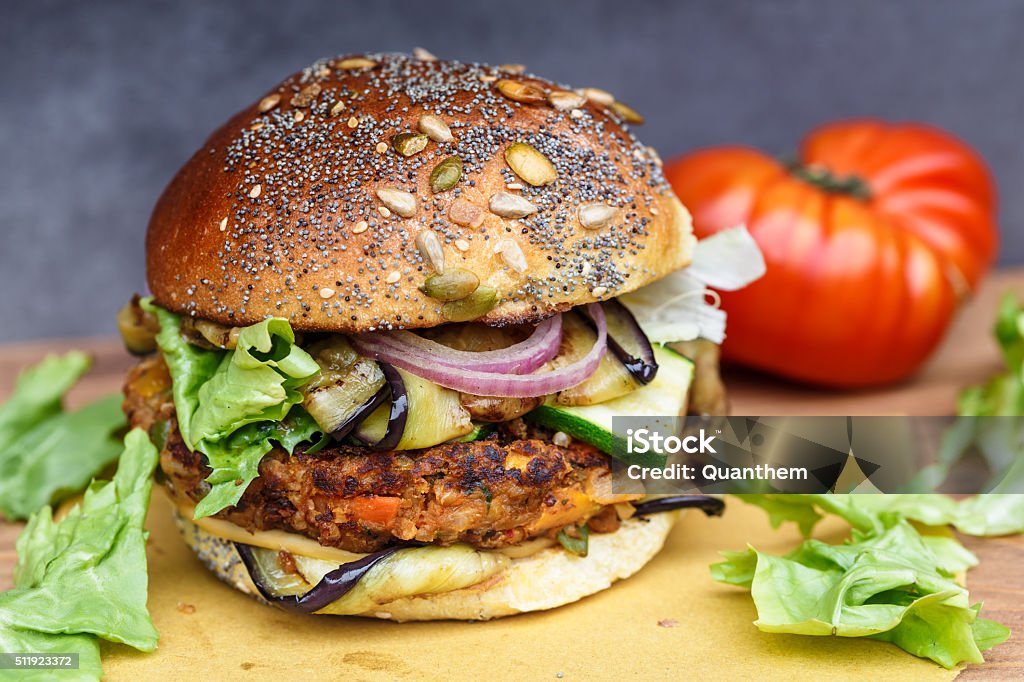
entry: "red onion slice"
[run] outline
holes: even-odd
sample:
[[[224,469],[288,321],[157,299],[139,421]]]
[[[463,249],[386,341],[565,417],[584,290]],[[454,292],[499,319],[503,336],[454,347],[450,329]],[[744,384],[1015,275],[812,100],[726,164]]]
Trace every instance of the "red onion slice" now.
[[[596,371],[607,349],[607,329],[604,311],[599,304],[593,303],[587,305],[587,310],[597,329],[597,339],[594,345],[583,358],[572,364],[549,372],[520,375],[481,371],[443,365],[436,358],[404,352],[389,344],[367,342],[367,336],[356,337],[352,340],[360,351],[380,361],[387,362],[444,387],[476,395],[519,398],[539,396],[557,392],[581,383]]]
[[[526,340],[503,349],[476,352],[456,350],[408,331],[383,332],[358,336],[353,339],[363,352],[374,353],[378,351],[400,353],[407,359],[415,359],[421,364],[440,365],[447,368],[501,374],[529,374],[542,366],[557,354],[562,336],[562,322],[560,314],[541,322]]]

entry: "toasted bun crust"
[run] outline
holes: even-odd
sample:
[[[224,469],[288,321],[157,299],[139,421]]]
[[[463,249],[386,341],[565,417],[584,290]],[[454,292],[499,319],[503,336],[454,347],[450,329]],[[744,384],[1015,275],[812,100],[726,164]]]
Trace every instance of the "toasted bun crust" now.
[[[657,155],[633,137],[623,116],[636,116],[599,91],[588,99],[543,79],[490,66],[377,54],[323,60],[292,76],[221,126],[180,170],[160,198],[151,217],[146,243],[148,283],[157,303],[172,310],[231,325],[251,324],[269,316],[287,317],[297,330],[347,332],[436,326],[454,318],[452,311],[419,290],[438,267],[468,269],[496,292],[496,303],[481,320],[493,324],[533,321],[567,308],[628,292],[688,264],[694,243],[689,215],[666,184]],[[452,188],[432,192],[430,174],[441,161],[455,155],[462,160],[462,175]],[[518,218],[499,206],[491,211],[492,196],[502,191],[533,203],[537,212]],[[527,143],[552,164],[529,167],[505,157],[514,143]],[[422,150],[405,157],[391,137],[423,129],[431,136]],[[423,231],[432,231],[444,260],[426,259],[415,243]],[[416,206],[386,206],[376,193],[380,188],[411,193]],[[513,158],[536,162],[536,155],[519,145]],[[451,133],[440,127],[421,120],[426,113],[439,118]],[[581,226],[580,207],[603,203],[584,212],[591,229]]]
[[[406,597],[384,603],[358,615],[400,621],[444,620],[485,620],[527,612],[549,609],[573,602],[610,587],[613,582],[633,575],[657,554],[680,513],[668,512],[641,519],[628,519],[612,534],[590,534],[588,557],[579,557],[565,551],[559,546],[549,548],[527,557],[514,559],[505,570],[477,585],[448,592]],[[233,545],[184,520],[182,524],[183,536],[205,565],[227,584],[262,601]]]

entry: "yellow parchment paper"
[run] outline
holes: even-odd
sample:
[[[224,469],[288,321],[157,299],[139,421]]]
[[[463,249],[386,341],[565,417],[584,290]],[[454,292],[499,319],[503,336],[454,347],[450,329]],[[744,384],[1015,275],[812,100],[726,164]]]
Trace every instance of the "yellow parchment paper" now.
[[[179,538],[166,496],[156,493],[149,520],[150,608],[161,638],[158,651],[144,655],[114,644],[105,648],[103,662],[108,680],[319,680],[465,679],[512,680],[830,680],[951,680],[956,674],[885,643],[852,639],[763,634],[751,624],[757,615],[747,592],[711,581],[707,568],[722,550],[740,550],[748,543],[777,554],[793,547],[800,540],[794,528],[771,530],[762,511],[732,499],[724,517],[709,519],[697,511],[684,514],[661,554],[635,576],[585,600],[558,609],[485,622],[394,623],[360,618],[293,615],[261,604],[219,582],[199,562]],[[837,541],[845,531],[841,523],[823,523],[821,537]]]

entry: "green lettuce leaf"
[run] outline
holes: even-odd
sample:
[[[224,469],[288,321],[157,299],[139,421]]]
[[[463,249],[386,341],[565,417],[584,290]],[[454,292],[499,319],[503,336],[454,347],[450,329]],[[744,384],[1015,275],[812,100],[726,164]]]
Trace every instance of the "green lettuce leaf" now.
[[[160,330],[157,335],[157,342],[172,378],[172,390],[178,427],[186,446],[194,451],[196,445],[191,426],[194,414],[198,408],[200,387],[213,376],[226,352],[202,349],[187,342],[180,333],[180,320],[178,316],[153,304],[151,299],[145,298],[140,301],[141,308],[155,314],[160,325]]]
[[[809,539],[793,552],[781,558],[762,553],[751,547],[745,552],[725,553],[726,561],[710,567],[715,580],[751,589],[758,615],[756,626],[765,632],[828,636],[867,637],[892,642],[909,652],[951,668],[962,662],[983,662],[982,651],[1006,640],[1010,632],[999,624],[978,618],[979,606],[971,606],[967,590],[955,582],[953,573],[976,561],[970,553],[950,539],[937,543],[924,538],[905,520],[894,514],[881,515],[878,526],[867,532],[856,531],[850,542],[837,546]]]
[[[248,486],[258,475],[258,467],[261,460],[273,447],[273,442],[279,443],[290,455],[299,443],[314,439],[323,432],[313,418],[302,407],[294,407],[282,423],[265,421],[247,425],[223,440],[212,443],[203,443],[213,471],[206,480],[211,484],[211,490],[197,505],[193,516],[198,519],[214,514],[237,503]]]
[[[64,412],[61,403],[64,394],[88,369],[91,360],[84,353],[73,351],[61,357],[51,357],[22,373],[10,398],[0,406],[0,513],[11,519],[23,519],[45,505],[82,490],[94,476],[115,460],[120,451],[120,444],[113,434],[125,426],[120,396],[110,396],[70,413]]]
[[[157,453],[144,431],[137,429],[127,435],[116,476],[109,482],[94,482],[85,493],[82,502],[56,523],[48,506],[32,517],[17,541],[18,564],[15,569],[15,589],[0,594],[0,649],[9,652],[78,652],[82,657],[78,679],[100,679],[97,637],[147,651],[155,650],[158,636],[146,609],[148,582],[145,548],[147,534],[143,527],[149,504]]]
[[[804,535],[808,535],[816,523],[827,513],[842,517],[855,528],[862,531],[881,530],[881,516],[886,513],[895,513],[903,517],[931,526],[952,525],[965,534],[980,536],[1004,535],[1024,532],[1024,495],[990,493],[959,500],[938,494],[826,494],[744,495],[736,496],[746,502],[762,507],[768,514],[774,528],[787,521],[797,523]]]
[[[270,319],[242,329],[234,351],[205,350],[188,343],[181,335],[179,317],[145,300],[142,307],[155,313],[161,326],[157,341],[170,371],[179,429],[187,446],[206,455],[213,473],[206,480],[212,485],[211,492],[196,506],[195,519],[209,516],[237,503],[250,483],[257,477],[260,460],[278,443],[291,454],[298,443],[311,440],[321,431],[312,418],[298,405],[303,401],[299,389],[319,372],[319,367],[310,355],[295,345],[294,333],[285,319]]]
[[[1014,295],[1007,293],[1002,300],[993,332],[998,342],[1007,368],[1005,372],[995,376],[986,384],[966,389],[960,396],[958,413],[967,416],[1015,416],[1024,415],[1024,310]]]
[[[302,394],[296,390],[319,372],[319,366],[311,356],[294,344],[294,335],[287,321],[280,319],[269,319],[242,330],[238,338],[237,348],[224,356],[214,374],[199,388],[197,409],[193,415],[191,426],[192,436],[196,443],[220,441],[246,425],[264,421],[281,422],[294,404],[302,403]]]

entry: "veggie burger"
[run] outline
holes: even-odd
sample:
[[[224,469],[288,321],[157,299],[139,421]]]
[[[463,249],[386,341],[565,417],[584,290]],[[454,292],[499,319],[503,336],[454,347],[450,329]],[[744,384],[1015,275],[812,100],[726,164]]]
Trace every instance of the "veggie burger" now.
[[[220,127],[180,170],[154,207],[146,242],[149,297],[134,299],[118,316],[127,347],[143,357],[127,378],[124,406],[132,425],[146,428],[161,451],[161,480],[170,494],[185,541],[220,579],[268,603],[305,613],[363,615],[397,620],[484,619],[559,606],[580,599],[636,572],[659,551],[682,505],[720,513],[721,502],[697,496],[651,502],[611,485],[612,416],[722,412],[725,404],[716,368],[725,315],[708,300],[708,286],[736,287],[756,276],[761,257],[742,228],[696,244],[688,214],[666,184],[658,156],[629,132],[643,118],[604,90],[569,90],[510,65],[499,67],[376,53],[323,60],[290,77]]]

